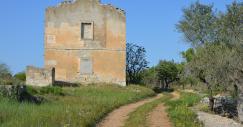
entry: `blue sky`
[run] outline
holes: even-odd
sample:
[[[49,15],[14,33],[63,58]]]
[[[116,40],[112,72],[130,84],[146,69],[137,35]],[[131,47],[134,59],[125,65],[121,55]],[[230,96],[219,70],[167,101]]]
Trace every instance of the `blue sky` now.
[[[110,3],[125,10],[127,17],[127,42],[134,43],[144,46],[147,51],[147,56],[150,66],[157,64],[159,60],[163,59],[170,60],[181,61],[180,52],[187,49],[189,46],[184,42],[181,34],[176,31],[175,24],[182,18],[182,8],[187,7],[197,0],[100,0],[104,3]],[[0,18],[1,16],[0,25],[0,62],[6,63],[11,69],[12,73],[23,71],[27,65],[32,65],[42,67],[44,62],[43,53],[44,55],[44,16],[45,8],[56,5],[63,0],[3,0],[0,5]],[[229,4],[234,0],[200,0],[200,2],[208,4],[214,4],[214,7],[221,11],[225,11],[226,7],[225,5]]]

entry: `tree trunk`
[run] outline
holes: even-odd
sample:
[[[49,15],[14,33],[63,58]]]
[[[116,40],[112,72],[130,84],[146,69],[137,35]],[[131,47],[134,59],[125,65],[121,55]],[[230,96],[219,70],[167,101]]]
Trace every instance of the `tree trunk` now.
[[[211,111],[214,111],[214,101],[213,92],[210,85],[206,82],[208,87],[209,93],[209,106]]]
[[[165,89],[166,81],[164,78],[163,83],[163,91]]]
[[[210,110],[213,111],[214,111],[214,99],[212,95],[210,95],[209,98],[209,102]]]
[[[160,89],[163,88],[161,81],[162,80],[159,80],[160,88]]]
[[[240,93],[238,99],[237,103],[239,103],[237,105],[238,115],[240,122],[243,122],[243,93]]]
[[[237,104],[237,108],[239,120],[241,122],[243,122],[243,84],[238,84],[236,85],[238,89],[238,94],[239,92],[238,97]]]
[[[168,90],[169,88],[169,84],[168,80],[165,80],[165,90]]]
[[[209,89],[209,106],[211,111],[214,111],[214,103],[213,92],[211,86],[206,80],[206,79],[201,77],[200,80],[206,84],[207,86],[208,91]]]
[[[169,84],[170,83],[166,82],[166,90],[170,89],[169,88]]]

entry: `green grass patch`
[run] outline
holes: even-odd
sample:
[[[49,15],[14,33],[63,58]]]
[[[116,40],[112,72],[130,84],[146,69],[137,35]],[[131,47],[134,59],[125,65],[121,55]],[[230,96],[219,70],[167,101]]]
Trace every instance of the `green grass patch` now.
[[[55,86],[40,87],[37,87],[27,86],[27,90],[30,94],[35,95],[43,95],[47,94],[58,95],[64,95],[63,89],[61,87]]]
[[[103,118],[105,115],[114,109],[122,105],[136,101],[149,96],[153,96],[154,92],[150,89],[144,87],[134,86],[123,87],[108,85],[104,86],[93,86],[73,88],[61,88],[61,90],[66,96],[62,96],[56,93],[55,95],[57,87],[53,92],[52,88],[44,88],[44,96],[48,101],[40,105],[38,105],[27,103],[20,103],[0,97],[0,127],[76,127],[95,126],[96,122]],[[33,88],[27,88],[34,93],[38,94],[41,90],[36,90]]]
[[[196,108],[200,111],[211,113],[213,113],[210,109],[209,105],[205,104],[201,104],[201,103],[197,105]]]
[[[163,94],[165,95],[159,99],[156,100],[149,103],[147,103],[143,105],[138,108],[133,112],[129,115],[129,119],[126,121],[125,126],[126,127],[148,127],[147,123],[146,122],[146,118],[151,111],[159,104],[160,104],[165,101],[171,98],[171,96],[167,94]]]
[[[198,121],[197,116],[190,108],[192,106],[196,104],[200,101],[200,96],[196,95],[198,94],[190,93],[181,93],[181,95],[180,99],[176,100],[170,100],[166,102],[166,104],[168,107],[168,114],[175,127],[200,127],[203,125]]]
[[[63,95],[63,91],[61,87],[57,87],[56,86],[52,87],[44,87],[40,89],[40,94],[50,94],[59,95]]]

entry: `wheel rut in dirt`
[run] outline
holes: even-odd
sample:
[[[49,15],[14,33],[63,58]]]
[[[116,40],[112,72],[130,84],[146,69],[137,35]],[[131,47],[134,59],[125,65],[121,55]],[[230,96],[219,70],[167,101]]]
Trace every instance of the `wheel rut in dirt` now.
[[[153,101],[160,98],[161,96],[162,98],[162,94],[158,94],[157,96],[150,98],[146,99],[130,104],[123,106],[119,107],[121,108],[116,109],[112,112],[108,114],[109,115],[105,117],[101,122],[96,125],[96,127],[120,127],[124,126],[125,122],[129,117],[129,114],[134,111],[139,107],[145,104]]]

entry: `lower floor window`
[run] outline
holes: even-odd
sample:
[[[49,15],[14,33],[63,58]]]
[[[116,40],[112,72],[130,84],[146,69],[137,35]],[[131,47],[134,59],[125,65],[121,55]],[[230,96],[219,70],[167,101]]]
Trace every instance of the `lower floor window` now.
[[[92,74],[93,72],[92,66],[92,62],[91,59],[87,58],[81,58],[80,61],[80,73],[81,75],[88,74]]]

